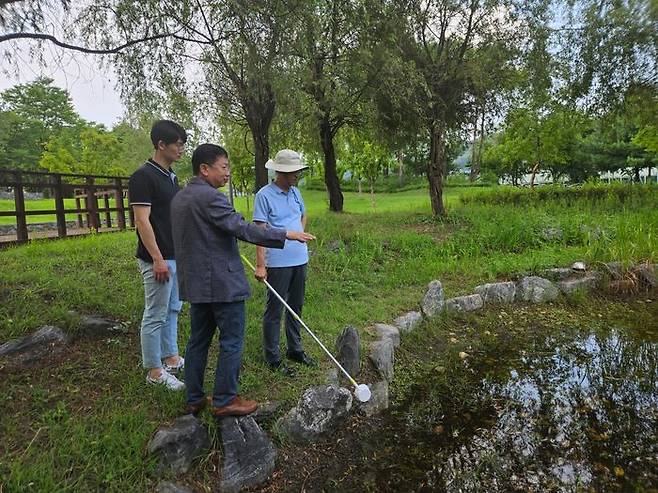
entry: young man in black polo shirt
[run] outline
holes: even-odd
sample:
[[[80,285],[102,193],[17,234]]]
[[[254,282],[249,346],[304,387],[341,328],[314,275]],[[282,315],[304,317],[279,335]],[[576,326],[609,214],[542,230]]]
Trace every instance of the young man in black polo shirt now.
[[[129,185],[130,204],[133,208],[138,239],[137,257],[144,284],[145,306],[141,327],[141,341],[143,365],[148,371],[146,378],[148,383],[161,384],[172,390],[184,390],[184,384],[173,375],[183,368],[184,360],[178,355],[177,338],[177,322],[182,303],[179,298],[170,216],[170,202],[179,190],[177,178],[171,169],[172,163],[179,160],[182,155],[187,136],[185,130],[173,121],[161,120],[152,125],[151,140],[155,149],[153,157],[145,162],[130,178]]]

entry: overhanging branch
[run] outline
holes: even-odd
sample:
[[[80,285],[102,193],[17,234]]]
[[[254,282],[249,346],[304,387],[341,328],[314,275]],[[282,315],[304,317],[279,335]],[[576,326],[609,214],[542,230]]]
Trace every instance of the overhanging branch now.
[[[41,33],[18,32],[2,35],[0,35],[0,43],[17,39],[28,39],[49,41],[60,47],[74,51],[91,54],[116,54],[129,47],[137,44],[164,38],[175,35],[170,33],[166,33],[135,39],[114,47],[102,49],[98,48],[92,48],[71,44],[60,40],[52,35]]]

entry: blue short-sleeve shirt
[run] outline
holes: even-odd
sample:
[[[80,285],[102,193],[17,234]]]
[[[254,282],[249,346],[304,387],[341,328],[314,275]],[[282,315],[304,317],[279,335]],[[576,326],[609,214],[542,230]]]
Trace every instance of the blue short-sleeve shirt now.
[[[299,188],[291,187],[286,193],[274,183],[270,183],[259,190],[256,195],[254,209],[253,220],[265,222],[272,227],[284,229],[290,231],[303,231],[301,219],[305,212],[305,207]],[[302,265],[308,263],[308,251],[306,243],[286,240],[284,249],[266,248],[266,267],[289,267]]]

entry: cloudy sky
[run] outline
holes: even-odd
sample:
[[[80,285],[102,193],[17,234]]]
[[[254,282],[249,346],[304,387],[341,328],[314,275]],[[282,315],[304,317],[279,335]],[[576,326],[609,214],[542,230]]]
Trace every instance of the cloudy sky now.
[[[42,44],[44,64],[36,63],[29,55],[30,41],[20,42],[18,49],[15,53],[17,62],[14,66],[10,66],[2,59],[2,74],[0,78],[0,92],[16,84],[29,82],[40,76],[46,76],[54,79],[56,86],[69,90],[75,109],[84,119],[104,124],[109,127],[113,126],[124,114],[125,108],[120,99],[118,92],[115,88],[116,78],[112,69],[107,67],[99,68],[94,56],[68,52],[54,48],[47,43]]]

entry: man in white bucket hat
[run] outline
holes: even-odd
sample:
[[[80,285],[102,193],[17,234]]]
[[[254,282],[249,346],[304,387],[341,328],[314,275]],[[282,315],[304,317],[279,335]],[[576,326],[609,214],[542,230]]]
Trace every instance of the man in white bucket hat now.
[[[296,231],[304,231],[307,219],[304,203],[300,191],[296,186],[299,179],[300,172],[309,167],[302,162],[299,153],[284,148],[265,164],[266,168],[274,170],[276,174],[274,181],[260,189],[256,195],[253,220],[261,225]],[[287,240],[282,250],[261,247],[257,247],[256,279],[268,281],[298,315],[301,316],[305,290],[305,282],[307,274],[308,252],[306,244]],[[265,359],[271,369],[281,371],[288,376],[294,376],[294,371],[283,363],[279,350],[280,329],[283,304],[269,291],[263,319],[263,342]],[[300,325],[287,311],[285,324],[288,359],[309,366],[317,364],[304,351],[301,344]]]

